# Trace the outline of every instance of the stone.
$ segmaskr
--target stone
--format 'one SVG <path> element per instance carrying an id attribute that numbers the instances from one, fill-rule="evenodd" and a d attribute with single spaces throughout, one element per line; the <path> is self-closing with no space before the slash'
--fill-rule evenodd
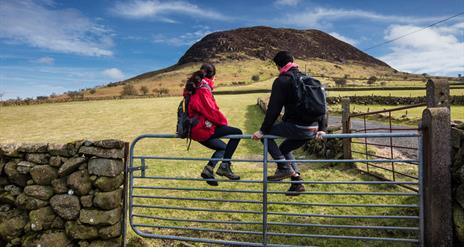
<path id="1" fill-rule="evenodd" d="M 451 143 L 452 147 L 456 148 L 460 148 L 461 144 L 461 140 L 464 139 L 464 130 L 463 130 L 456 128 L 451 128 Z"/>
<path id="2" fill-rule="evenodd" d="M 57 217 L 57 216 L 54 212 L 50 206 L 49 206 L 38 209 L 30 211 L 29 213 L 29 217 L 31 225 L 31 230 L 34 231 L 39 231 L 51 229 L 52 225 Z"/>
<path id="3" fill-rule="evenodd" d="M 9 192 L 14 196 L 19 196 L 17 195 L 21 194 L 22 190 L 20 187 L 13 185 L 8 185 L 4 187 L 4 190 Z"/>
<path id="4" fill-rule="evenodd" d="M 6 239 L 8 242 L 20 236 L 23 232 L 24 227 L 28 221 L 28 217 L 26 212 L 22 210 L 18 209 L 14 209 L 6 212 L 0 212 L 0 219 L 2 219 L 0 222 L 0 239 Z"/>
<path id="5" fill-rule="evenodd" d="M 84 241 L 82 240 L 78 242 L 79 247 L 89 247 L 89 245 L 90 245 L 88 241 Z"/>
<path id="6" fill-rule="evenodd" d="M 4 174 L 3 173 L 3 167 L 4 167 L 6 163 L 3 162 L 3 158 L 2 160 L 0 156 L 0 175 Z"/>
<path id="7" fill-rule="evenodd" d="M 16 199 L 16 203 L 18 206 L 18 207 L 29 210 L 33 210 L 44 207 L 48 205 L 48 201 L 44 201 L 33 197 L 28 196 L 24 193 L 21 193 Z"/>
<path id="8" fill-rule="evenodd" d="M 26 161 L 22 161 L 18 163 L 17 166 L 16 170 L 20 173 L 23 174 L 28 174 L 30 172 L 31 168 L 35 166 L 35 164 L 31 162 Z"/>
<path id="9" fill-rule="evenodd" d="M 94 226 L 89 226 L 81 224 L 75 221 L 69 221 L 65 223 L 65 228 L 66 234 L 72 238 L 72 239 L 83 240 L 87 240 L 96 239 L 98 236 L 98 229 Z"/>
<path id="10" fill-rule="evenodd" d="M 93 195 L 87 195 L 85 196 L 81 196 L 80 199 L 81 204 L 84 208 L 88 208 L 92 207 L 93 203 L 92 204 L 93 200 Z"/>
<path id="11" fill-rule="evenodd" d="M 98 240 L 92 241 L 89 247 L 107 247 L 122 246 L 121 239 L 119 238 L 115 238 L 117 239 L 103 240 Z"/>
<path id="12" fill-rule="evenodd" d="M 33 167 L 30 172 L 32 178 L 35 183 L 41 185 L 50 185 L 52 181 L 58 177 L 58 174 L 55 168 L 52 167 L 47 165 L 39 165 Z"/>
<path id="13" fill-rule="evenodd" d="M 73 189 L 76 193 L 78 195 L 86 195 L 91 190 L 92 186 L 88 173 L 86 170 L 81 170 L 75 172 L 68 176 L 67 180 L 67 184 L 69 188 Z"/>
<path id="14" fill-rule="evenodd" d="M 461 185 L 457 187 L 455 196 L 455 200 L 459 203 L 462 208 L 464 208 L 464 184 L 461 184 Z"/>
<path id="15" fill-rule="evenodd" d="M 95 146 L 104 148 L 109 149 L 121 149 L 123 148 L 125 144 L 123 141 L 112 139 L 105 139 L 107 140 L 102 140 L 94 142 L 94 144 Z"/>
<path id="16" fill-rule="evenodd" d="M 9 157 L 22 157 L 22 153 L 21 155 L 18 151 L 18 147 L 19 149 L 20 145 L 16 143 L 8 143 L 6 144 L 0 144 L 0 155 L 6 156 Z"/>
<path id="17" fill-rule="evenodd" d="M 75 171 L 80 165 L 81 163 L 85 162 L 85 158 L 83 157 L 74 157 L 69 159 L 65 162 L 63 164 L 59 169 L 58 172 L 58 174 L 60 177 L 68 175 Z"/>
<path id="18" fill-rule="evenodd" d="M 51 156 L 49 160 L 49 165 L 55 167 L 60 167 L 63 163 L 65 160 L 66 159 L 59 156 Z"/>
<path id="19" fill-rule="evenodd" d="M 65 177 L 63 178 L 55 179 L 51 181 L 51 184 L 53 188 L 53 191 L 58 194 L 62 194 L 67 192 L 69 190 L 67 186 L 66 178 Z"/>
<path id="20" fill-rule="evenodd" d="M 12 183 L 22 187 L 26 186 L 28 178 L 26 175 L 22 174 L 20 174 L 17 170 L 17 164 L 14 162 L 11 161 L 7 163 L 4 168 L 4 173 L 8 176 L 8 180 Z"/>
<path id="21" fill-rule="evenodd" d="M 29 185 L 33 185 L 34 183 L 35 182 L 31 179 L 27 180 L 26 184 Z"/>
<path id="22" fill-rule="evenodd" d="M 45 153 L 27 153 L 25 156 L 26 160 L 32 162 L 40 164 L 48 164 L 49 162 L 50 155 Z"/>
<path id="23" fill-rule="evenodd" d="M 460 207 L 461 206 L 455 204 L 453 207 L 453 216 L 454 228 L 456 236 L 457 239 L 462 243 L 464 243 L 464 209 Z"/>
<path id="24" fill-rule="evenodd" d="M 18 152 L 31 153 L 43 153 L 47 152 L 48 146 L 48 144 L 46 143 L 24 143 L 19 146 L 18 148 Z"/>
<path id="25" fill-rule="evenodd" d="M 80 203 L 78 197 L 73 195 L 68 195 L 62 194 L 64 195 L 56 195 L 51 198 L 50 201 L 51 206 L 55 213 L 59 215 L 61 217 L 66 220 L 73 220 L 78 218 L 79 217 L 80 209 Z"/>
<path id="26" fill-rule="evenodd" d="M 56 156 L 71 157 L 78 153 L 77 152 L 77 151 L 72 143 L 67 143 L 69 144 L 49 144 L 48 146 L 48 150 L 51 155 Z"/>
<path id="27" fill-rule="evenodd" d="M 98 232 L 101 238 L 104 239 L 109 239 L 113 238 L 118 237 L 121 235 L 121 225 L 119 221 L 118 223 L 112 226 L 104 227 L 99 229 Z"/>
<path id="28" fill-rule="evenodd" d="M 22 237 L 21 247 L 37 247 L 38 243 L 39 245 L 39 240 L 40 234 L 35 232 L 28 232 L 27 234 Z"/>
<path id="29" fill-rule="evenodd" d="M 53 196 L 54 192 L 53 193 L 53 188 L 49 186 L 35 185 L 29 185 L 24 188 L 24 193 L 29 196 L 42 200 L 47 200 L 51 197 Z"/>
<path id="30" fill-rule="evenodd" d="M 70 240 L 66 235 L 64 231 L 52 231 L 42 234 L 38 242 L 38 244 L 42 247 L 69 247 L 73 246 Z"/>
<path id="31" fill-rule="evenodd" d="M 14 204 L 16 200 L 16 197 L 9 192 L 7 191 L 2 191 L 4 192 L 0 192 L 0 201 L 1 205 L 6 204 Z"/>
<path id="32" fill-rule="evenodd" d="M 122 189 L 117 189 L 117 190 L 109 192 L 96 192 L 93 201 L 94 205 L 99 208 L 107 210 L 116 208 L 120 206 L 123 198 L 122 195 Z"/>
<path id="33" fill-rule="evenodd" d="M 80 212 L 79 220 L 81 223 L 93 225 L 99 225 L 103 226 L 108 225 L 113 225 L 120 221 L 121 217 L 121 208 L 116 208 L 116 209 L 105 211 L 101 210 L 89 209 L 82 209 Z"/>
<path id="34" fill-rule="evenodd" d="M 124 167 L 123 160 L 105 159 L 98 158 L 94 158 L 89 160 L 88 165 L 88 169 L 90 174 L 101 176 L 114 177 L 118 175 L 123 171 Z"/>
<path id="35" fill-rule="evenodd" d="M 124 173 L 121 173 L 115 177 L 99 177 L 95 180 L 94 185 L 96 187 L 101 191 L 107 192 L 108 191 L 112 191 L 118 188 L 123 184 L 124 180 Z"/>
<path id="36" fill-rule="evenodd" d="M 82 146 L 79 150 L 79 154 L 84 154 L 90 156 L 96 156 L 102 158 L 107 158 L 120 159 L 124 158 L 124 150 L 122 149 L 107 149 L 96 147 L 90 147 Z"/>

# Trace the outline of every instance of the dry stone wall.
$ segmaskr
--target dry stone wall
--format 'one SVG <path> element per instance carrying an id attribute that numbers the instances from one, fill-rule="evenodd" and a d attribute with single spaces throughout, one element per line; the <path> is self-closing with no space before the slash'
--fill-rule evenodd
<path id="1" fill-rule="evenodd" d="M 451 128 L 451 132 L 452 158 L 452 162 L 453 204 L 453 218 L 455 233 L 455 238 L 456 246 L 464 246 L 464 124 Z"/>
<path id="2" fill-rule="evenodd" d="M 117 140 L 104 140 L 100 141 L 80 141 L 64 144 L 49 144 L 45 143 L 29 144 L 0 144 L 0 246 L 48 247 L 85 246 L 92 247 L 121 246 L 122 205 L 123 197 L 125 143 Z"/>

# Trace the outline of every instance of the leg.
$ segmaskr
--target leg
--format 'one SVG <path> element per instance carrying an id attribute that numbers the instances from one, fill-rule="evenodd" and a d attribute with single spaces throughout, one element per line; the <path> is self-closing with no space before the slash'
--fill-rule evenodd
<path id="1" fill-rule="evenodd" d="M 231 168 L 231 161 L 223 161 L 218 169 L 217 168 L 216 174 L 221 175 L 219 176 L 224 176 L 232 180 L 239 180 L 241 176 L 234 174 Z M 243 133 L 240 129 L 228 126 L 218 126 L 215 131 L 213 138 L 217 138 L 229 135 L 240 135 Z M 224 159 L 231 159 L 240 141 L 239 137 L 234 139 L 230 139 L 228 142 L 224 152 Z"/>
<path id="2" fill-rule="evenodd" d="M 297 149 L 302 146 L 303 146 L 306 141 L 307 140 L 299 140 L 285 139 L 279 147 L 279 149 L 282 153 L 284 156 L 286 160 L 294 160 L 294 155 L 293 157 L 292 151 Z M 297 166 L 296 162 L 291 162 L 291 165 L 295 172 L 296 172 L 299 174 L 298 164 Z"/>
<path id="3" fill-rule="evenodd" d="M 211 158 L 218 158 L 216 159 L 223 158 L 223 157 L 226 146 L 224 142 L 217 138 L 211 138 L 208 140 L 200 143 L 205 146 L 211 149 L 215 150 Z M 213 170 L 216 165 L 218 161 L 212 161 L 210 160 L 204 168 L 201 174 L 201 178 L 202 177 L 209 180 L 206 181 L 208 185 L 214 186 L 218 186 L 218 182 L 215 179 Z"/>

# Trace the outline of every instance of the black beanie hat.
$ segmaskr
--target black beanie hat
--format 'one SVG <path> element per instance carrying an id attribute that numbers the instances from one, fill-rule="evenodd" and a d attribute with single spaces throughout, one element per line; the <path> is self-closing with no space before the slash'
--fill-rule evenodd
<path id="1" fill-rule="evenodd" d="M 280 67 L 284 67 L 287 63 L 295 61 L 293 60 L 293 56 L 287 51 L 279 51 L 275 56 L 273 59 L 274 63 Z"/>

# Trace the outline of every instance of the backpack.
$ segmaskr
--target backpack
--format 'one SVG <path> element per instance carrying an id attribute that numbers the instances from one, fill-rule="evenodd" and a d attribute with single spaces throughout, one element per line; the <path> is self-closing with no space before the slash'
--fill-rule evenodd
<path id="1" fill-rule="evenodd" d="M 187 151 L 189 149 L 191 141 L 191 131 L 193 127 L 197 124 L 198 124 L 198 120 L 195 116 L 193 117 L 189 117 L 188 114 L 188 110 L 190 99 L 190 94 L 184 96 L 184 97 L 181 101 L 178 107 L 177 114 L 177 118 L 176 133 L 177 137 L 179 137 L 183 139 L 187 139 L 188 145 Z M 209 89 L 211 93 L 211 87 L 210 89 L 209 85 L 202 83 L 198 88 L 204 87 Z"/>
<path id="2" fill-rule="evenodd" d="M 326 114 L 327 110 L 326 93 L 325 89 L 321 85 L 320 81 L 300 72 L 294 73 L 288 72 L 295 82 L 295 87 L 297 99 L 296 108 L 300 114 L 318 117 Z"/>

